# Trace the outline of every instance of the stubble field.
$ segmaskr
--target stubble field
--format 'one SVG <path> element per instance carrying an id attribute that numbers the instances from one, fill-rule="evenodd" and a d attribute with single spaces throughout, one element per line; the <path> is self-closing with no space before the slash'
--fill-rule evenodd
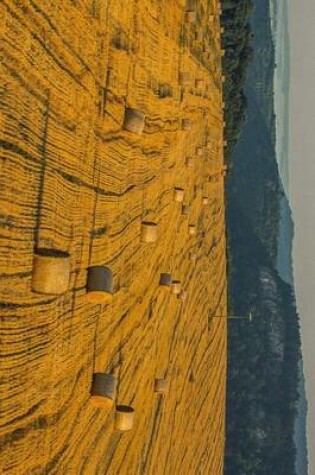
<path id="1" fill-rule="evenodd" d="M 0 474 L 117 475 L 218 475 L 222 474 L 225 436 L 226 350 L 226 319 L 209 319 L 208 314 L 226 314 L 226 263 L 221 56 L 219 4 L 215 1 L 198 0 L 196 22 L 190 23 L 184 2 L 177 0 L 75 0 L 2 0 L 0 7 L 0 323 Z M 70 253 L 70 281 L 68 290 L 59 296 L 32 292 L 33 259 L 37 247 L 59 250 Z M 114 430 L 115 410 L 95 408 L 90 399 L 92 377 L 94 372 L 114 373 L 118 380 L 116 404 L 131 405 L 135 412 L 133 429 L 127 432 Z M 86 286 L 88 266 L 107 265 L 113 272 L 114 289 L 112 301 L 101 305 L 87 300 Z M 125 108 L 135 108 L 145 114 L 144 131 L 140 136 L 123 128 Z M 155 222 L 159 236 L 155 243 L 141 242 L 141 222 Z M 173 280 L 180 280 L 183 291 L 179 296 L 159 285 L 161 273 L 170 273 Z M 166 393 L 154 393 L 155 378 L 167 379 Z M 184 189 L 184 202 L 176 202 L 174 187 Z M 189 72 L 189 83 L 182 85 L 181 72 Z M 190 205 L 189 214 L 183 214 L 183 205 Z"/>

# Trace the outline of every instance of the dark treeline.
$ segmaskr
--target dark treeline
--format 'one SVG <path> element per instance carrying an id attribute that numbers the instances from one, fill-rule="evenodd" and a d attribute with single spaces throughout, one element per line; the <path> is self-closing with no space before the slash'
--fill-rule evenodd
<path id="1" fill-rule="evenodd" d="M 273 266 L 265 246 L 253 231 L 238 202 L 234 200 L 228 206 L 228 218 L 233 231 L 230 235 L 229 244 L 233 257 L 233 264 L 230 269 L 230 304 L 236 314 L 253 313 L 253 322 L 233 322 L 229 323 L 228 362 L 227 425 L 227 437 L 225 473 L 230 475 L 247 474 L 295 475 L 295 449 L 293 435 L 298 395 L 298 366 L 301 355 L 300 350 L 300 333 L 294 295 L 292 287 L 281 279 Z"/>
<path id="2" fill-rule="evenodd" d="M 226 190 L 227 204 L 229 299 L 229 312 L 239 314 L 247 314 L 250 310 L 253 315 L 252 323 L 245 321 L 230 321 L 228 331 L 227 435 L 225 470 L 225 475 L 294 475 L 296 452 L 294 441 L 294 425 L 297 409 L 299 376 L 299 364 L 301 360 L 301 347 L 299 321 L 293 288 L 281 279 L 275 267 L 277 254 L 280 213 L 280 199 L 283 192 L 279 177 L 275 152 L 275 129 L 273 95 L 274 48 L 270 29 L 269 0 L 222 0 L 222 23 L 225 29 L 223 43 L 227 53 L 223 65 L 226 78 L 224 93 L 227 126 L 224 134 L 228 142 L 226 158 L 229 165 L 229 173 Z"/>
<path id="3" fill-rule="evenodd" d="M 239 137 L 246 115 L 247 100 L 244 91 L 247 69 L 253 55 L 252 45 L 252 31 L 249 20 L 253 7 L 251 0 L 227 0 L 222 3 L 223 11 L 221 22 L 224 27 L 223 45 L 225 50 L 225 55 L 223 61 L 223 67 L 226 80 L 224 85 L 225 119 L 227 125 L 225 136 L 228 142 L 228 147 L 226 155 L 227 160 L 229 161 L 231 151 L 235 145 Z"/>

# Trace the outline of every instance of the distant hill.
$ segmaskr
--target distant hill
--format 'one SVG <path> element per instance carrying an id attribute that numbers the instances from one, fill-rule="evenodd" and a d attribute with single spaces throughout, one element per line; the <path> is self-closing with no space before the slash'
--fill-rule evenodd
<path id="1" fill-rule="evenodd" d="M 302 362 L 300 362 L 299 368 L 300 378 L 299 391 L 298 412 L 298 416 L 295 422 L 295 444 L 297 448 L 298 455 L 296 461 L 296 466 L 298 475 L 308 475 L 308 464 L 307 443 L 306 430 L 307 408 L 307 403 L 305 391 L 305 385 Z"/>
<path id="2" fill-rule="evenodd" d="M 283 193 L 280 199 L 280 219 L 278 239 L 277 254 L 277 261 L 276 265 L 280 275 L 284 280 L 292 285 L 294 284 L 293 279 L 292 247 L 294 235 L 294 225 L 290 205 L 287 196 Z"/>
<path id="3" fill-rule="evenodd" d="M 246 315 L 250 310 L 254 317 L 252 323 L 242 321 L 229 323 L 228 366 L 226 475 L 296 475 L 295 424 L 299 400 L 301 349 L 300 329 L 293 286 L 291 254 L 293 227 L 289 204 L 284 196 L 276 159 L 276 135 L 273 93 L 274 53 L 271 31 L 268 0 L 223 1 L 223 19 L 226 33 L 227 53 L 224 65 L 227 78 L 225 92 L 227 119 L 226 137 L 229 143 L 226 156 L 230 170 L 226 187 L 227 204 L 230 312 Z M 253 54 L 246 54 L 246 60 L 238 61 L 238 74 L 235 74 L 236 59 L 233 55 L 233 41 Z M 279 246 L 279 235 L 282 243 L 286 241 L 286 246 Z M 287 225 L 283 228 L 283 219 Z M 239 53 L 242 59 L 242 48 Z"/>

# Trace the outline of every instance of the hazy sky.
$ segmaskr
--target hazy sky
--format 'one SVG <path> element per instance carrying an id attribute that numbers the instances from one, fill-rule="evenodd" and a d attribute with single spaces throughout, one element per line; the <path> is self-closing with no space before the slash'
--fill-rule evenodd
<path id="1" fill-rule="evenodd" d="M 290 199 L 294 215 L 295 228 L 294 251 L 294 270 L 297 292 L 298 305 L 301 319 L 304 362 L 309 413 L 308 422 L 309 475 L 315 475 L 315 0 L 289 0 L 290 19 L 291 55 L 291 81 L 290 142 Z"/>

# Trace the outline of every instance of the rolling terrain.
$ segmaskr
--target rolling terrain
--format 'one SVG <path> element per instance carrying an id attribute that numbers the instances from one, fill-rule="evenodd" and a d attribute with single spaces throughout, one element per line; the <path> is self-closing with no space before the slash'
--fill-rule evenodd
<path id="1" fill-rule="evenodd" d="M 226 319 L 209 319 L 208 315 L 225 315 L 227 298 L 223 139 L 223 117 L 219 2 L 197 0 L 195 22 L 189 22 L 188 8 L 181 0 L 107 0 L 2 0 L 0 7 L 0 399 L 0 474 L 114 475 L 220 475 L 223 471 L 225 436 L 226 366 Z M 43 247 L 70 254 L 70 281 L 67 291 L 57 296 L 32 291 L 34 253 Z M 127 433 L 114 430 L 115 409 L 98 409 L 91 404 L 90 395 L 93 372 L 113 372 L 118 380 L 116 404 L 131 405 L 135 412 L 133 429 Z M 108 303 L 100 304 L 87 300 L 87 268 L 98 265 L 106 265 L 113 273 L 113 297 Z M 126 107 L 145 113 L 143 134 L 131 133 L 124 125 Z M 179 296 L 159 285 L 161 273 L 171 273 L 173 280 L 180 280 L 183 291 Z M 155 243 L 142 242 L 142 222 L 155 223 L 158 235 Z M 154 393 L 155 378 L 167 379 L 166 393 Z M 175 187 L 184 190 L 184 202 L 175 202 Z M 179 79 L 182 72 L 190 73 L 185 85 Z M 183 214 L 183 205 L 190 205 L 189 214 Z"/>

